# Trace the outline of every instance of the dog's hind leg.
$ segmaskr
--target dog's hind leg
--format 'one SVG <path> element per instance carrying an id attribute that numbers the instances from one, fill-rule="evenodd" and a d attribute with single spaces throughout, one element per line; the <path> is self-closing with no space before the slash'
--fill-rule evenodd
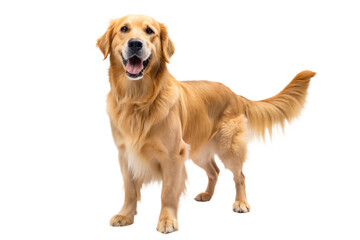
<path id="1" fill-rule="evenodd" d="M 235 183 L 236 193 L 235 201 L 233 205 L 233 211 L 241 213 L 250 212 L 250 207 L 247 201 L 245 189 L 245 177 L 242 171 L 242 167 L 244 162 L 245 162 L 247 150 L 246 133 L 246 129 L 245 127 L 246 121 L 245 117 L 242 115 L 236 118 L 230 119 L 223 124 L 216 138 L 217 142 L 217 146 L 216 151 L 219 156 L 225 167 L 232 171 L 233 177 Z"/>
<path id="2" fill-rule="evenodd" d="M 245 186 L 245 177 L 242 171 L 243 161 L 245 158 L 245 152 L 238 157 L 221 156 L 220 157 L 226 168 L 227 168 L 232 171 L 233 175 L 233 179 L 235 183 L 236 194 L 235 201 L 233 205 L 233 211 L 236 212 L 241 213 L 245 213 L 250 211 L 250 207 L 247 201 Z"/>
<path id="3" fill-rule="evenodd" d="M 195 198 L 196 201 L 209 201 L 212 197 L 213 196 L 218 177 L 220 171 L 214 160 L 214 156 L 212 155 L 213 156 L 206 158 L 208 159 L 196 159 L 198 158 L 193 159 L 194 163 L 205 170 L 208 177 L 208 184 L 206 189 L 205 192 L 199 193 Z"/>
<path id="4" fill-rule="evenodd" d="M 240 169 L 236 170 L 238 171 L 233 172 L 234 176 L 235 187 L 236 189 L 236 194 L 235 201 L 233 205 L 233 211 L 236 212 L 241 213 L 245 213 L 250 211 L 250 207 L 247 201 L 245 187 L 245 177 L 242 171 L 239 172 Z"/>

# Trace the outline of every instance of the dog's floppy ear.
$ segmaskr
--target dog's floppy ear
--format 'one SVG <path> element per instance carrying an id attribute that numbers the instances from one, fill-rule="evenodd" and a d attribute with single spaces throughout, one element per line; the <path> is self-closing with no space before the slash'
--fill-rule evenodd
<path id="1" fill-rule="evenodd" d="M 97 45 L 103 54 L 104 56 L 104 60 L 106 59 L 110 51 L 112 39 L 113 38 L 114 24 L 115 26 L 114 21 L 112 21 L 106 32 L 97 40 Z"/>
<path id="2" fill-rule="evenodd" d="M 166 28 L 164 24 L 160 23 L 161 33 L 161 38 L 162 52 L 162 56 L 165 62 L 169 63 L 170 57 L 174 54 L 175 48 L 173 43 L 169 37 L 168 36 L 167 28 Z"/>

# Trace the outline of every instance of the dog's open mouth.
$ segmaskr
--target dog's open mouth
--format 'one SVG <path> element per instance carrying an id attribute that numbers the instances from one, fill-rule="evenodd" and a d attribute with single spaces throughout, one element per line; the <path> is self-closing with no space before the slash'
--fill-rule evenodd
<path id="1" fill-rule="evenodd" d="M 150 55 L 144 62 L 142 59 L 135 55 L 131 57 L 127 60 L 125 60 L 122 54 L 121 54 L 123 61 L 123 63 L 126 69 L 126 72 L 127 76 L 133 79 L 138 79 L 136 78 L 142 77 L 144 71 L 148 65 L 151 57 Z"/>

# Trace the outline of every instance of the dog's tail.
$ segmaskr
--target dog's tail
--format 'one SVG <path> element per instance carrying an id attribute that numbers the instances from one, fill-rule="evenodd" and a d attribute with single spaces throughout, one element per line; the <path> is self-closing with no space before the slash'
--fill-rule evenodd
<path id="1" fill-rule="evenodd" d="M 268 130 L 271 138 L 273 126 L 280 125 L 283 129 L 285 122 L 285 120 L 289 122 L 298 116 L 305 103 L 305 100 L 310 80 L 316 73 L 309 71 L 303 71 L 298 74 L 295 77 L 280 93 L 273 97 L 259 101 L 252 101 L 245 98 L 241 97 L 245 103 L 245 114 L 247 118 L 251 136 L 262 137 L 264 140 L 266 129 Z"/>

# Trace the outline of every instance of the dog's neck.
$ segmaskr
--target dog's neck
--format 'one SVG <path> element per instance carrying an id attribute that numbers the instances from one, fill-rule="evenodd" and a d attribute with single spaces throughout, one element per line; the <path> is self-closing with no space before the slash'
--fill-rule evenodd
<path id="1" fill-rule="evenodd" d="M 109 69 L 109 74 L 111 89 L 108 98 L 108 111 L 112 120 L 116 122 L 117 126 L 121 129 L 122 134 L 135 137 L 132 141 L 132 146 L 137 149 L 142 146 L 143 142 L 151 128 L 167 117 L 171 109 L 179 99 L 180 94 L 177 81 L 168 71 L 165 65 L 160 68 L 154 73 L 146 73 L 141 80 L 133 81 L 126 78 L 124 70 L 121 72 L 113 64 Z"/>
<path id="2" fill-rule="evenodd" d="M 109 70 L 109 76 L 111 88 L 111 93 L 114 97 L 118 103 L 140 104 L 144 104 L 151 105 L 156 99 L 162 90 L 174 84 L 174 79 L 168 70 L 165 63 L 159 63 L 158 67 L 154 67 L 152 71 L 145 73 L 142 79 L 138 80 L 132 80 L 128 79 L 124 70 L 121 65 L 115 63 L 111 63 Z"/>

